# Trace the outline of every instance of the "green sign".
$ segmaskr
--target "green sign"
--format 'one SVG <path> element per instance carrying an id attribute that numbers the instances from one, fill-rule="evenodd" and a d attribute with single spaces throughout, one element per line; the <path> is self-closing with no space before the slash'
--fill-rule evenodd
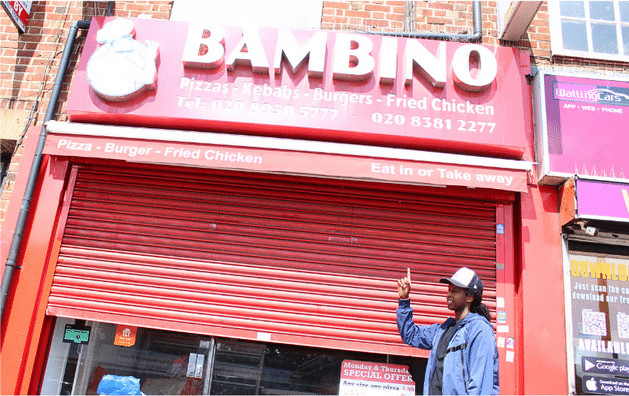
<path id="1" fill-rule="evenodd" d="M 88 344 L 89 342 L 91 327 L 87 326 L 79 326 L 70 324 L 66 324 L 65 329 L 63 341 L 69 343 L 84 344 Z"/>

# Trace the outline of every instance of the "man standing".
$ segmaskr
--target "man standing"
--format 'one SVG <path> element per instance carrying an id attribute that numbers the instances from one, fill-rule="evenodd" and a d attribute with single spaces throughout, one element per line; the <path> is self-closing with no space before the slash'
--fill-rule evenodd
<path id="1" fill-rule="evenodd" d="M 410 346 L 431 350 L 427 365 L 423 390 L 425 394 L 435 395 L 464 394 L 499 394 L 498 355 L 493 328 L 489 321 L 490 317 L 489 311 L 485 305 L 481 303 L 483 288 L 482 282 L 475 272 L 463 266 L 450 278 L 442 278 L 439 282 L 448 284 L 447 304 L 449 309 L 454 311 L 454 318 L 449 318 L 442 324 L 419 326 L 413 323 L 413 311 L 410 305 L 411 275 L 407 268 L 407 276 L 398 280 L 399 304 L 397 311 L 398 328 L 403 341 Z"/>

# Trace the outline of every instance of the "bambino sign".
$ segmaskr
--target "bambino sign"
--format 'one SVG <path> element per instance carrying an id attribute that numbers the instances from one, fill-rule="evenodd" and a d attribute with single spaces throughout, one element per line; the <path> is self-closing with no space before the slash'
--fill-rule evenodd
<path id="1" fill-rule="evenodd" d="M 508 48 L 340 32 L 191 24 L 184 22 L 96 18 L 92 21 L 66 110 L 71 120 L 211 131 L 217 130 L 252 134 L 404 147 L 521 159 L 527 146 L 525 99 L 528 91 L 524 76 L 530 71 L 529 54 Z"/>

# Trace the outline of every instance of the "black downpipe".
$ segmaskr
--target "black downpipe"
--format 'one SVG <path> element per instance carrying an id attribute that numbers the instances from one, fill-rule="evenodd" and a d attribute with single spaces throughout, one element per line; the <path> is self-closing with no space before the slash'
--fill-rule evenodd
<path id="1" fill-rule="evenodd" d="M 471 42 L 480 42 L 482 38 L 482 24 L 481 5 L 479 0 L 475 0 L 473 3 L 473 12 L 474 34 L 443 33 L 410 32 L 380 32 L 377 34 L 381 35 L 401 37 L 409 38 L 428 39 L 452 41 Z"/>
<path id="2" fill-rule="evenodd" d="M 0 289 L 1 293 L 0 298 L 0 321 L 2 320 L 5 306 L 15 269 L 21 269 L 16 264 L 24 230 L 29 212 L 31 201 L 34 191 L 41 166 L 43 157 L 43 151 L 46 139 L 47 133 L 45 124 L 53 118 L 61 91 L 62 85 L 70 60 L 74 43 L 79 29 L 88 29 L 91 22 L 81 20 L 73 23 L 70 28 L 52 90 L 40 135 L 36 151 L 25 190 L 16 225 L 7 259 Z"/>
<path id="3" fill-rule="evenodd" d="M 110 16 L 112 15 L 115 4 L 115 1 L 109 1 L 104 15 L 106 16 Z"/>

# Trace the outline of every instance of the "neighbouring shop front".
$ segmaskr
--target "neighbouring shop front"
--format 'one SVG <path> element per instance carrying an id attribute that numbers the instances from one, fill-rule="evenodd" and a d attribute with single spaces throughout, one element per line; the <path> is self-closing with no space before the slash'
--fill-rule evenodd
<path id="1" fill-rule="evenodd" d="M 117 380 L 146 394 L 357 394 L 420 394 L 427 352 L 402 345 L 396 328 L 397 281 L 409 267 L 413 275 L 413 302 L 416 323 L 431 324 L 449 317 L 441 278 L 464 266 L 475 269 L 485 284 L 484 301 L 491 309 L 501 355 L 501 387 L 506 394 L 515 391 L 516 316 L 515 289 L 514 202 L 528 187 L 531 162 L 527 160 L 526 110 L 528 54 L 477 45 L 340 33 L 189 25 L 177 22 L 140 20 L 121 22 L 96 17 L 91 26 L 66 109 L 72 122 L 48 122 L 45 154 L 50 155 L 49 174 L 41 189 L 58 191 L 58 213 L 46 228 L 52 240 L 44 273 L 41 322 L 46 353 L 38 362 L 43 373 L 38 389 L 41 394 L 96 394 Z"/>
<path id="2" fill-rule="evenodd" d="M 626 229 L 629 218 L 629 182 L 626 175 L 628 163 L 624 152 L 627 142 L 626 130 L 629 82 L 623 80 L 601 79 L 594 76 L 558 74 L 541 71 L 536 78 L 538 106 L 539 125 L 545 125 L 545 130 L 539 136 L 538 157 L 541 161 L 540 178 L 542 183 L 559 184 L 561 225 L 564 241 L 564 285 L 565 289 L 568 369 L 570 389 L 577 394 L 626 394 L 629 390 L 629 234 Z"/>
<path id="3" fill-rule="evenodd" d="M 568 256 L 566 260 L 566 276 L 569 281 L 566 294 L 567 305 L 571 316 L 567 317 L 568 327 L 572 329 L 571 351 L 574 364 L 574 387 L 579 394 L 625 394 L 629 389 L 629 277 L 629 234 L 626 229 L 629 216 L 629 199 L 626 198 L 629 184 L 576 179 L 569 182 L 567 187 L 570 191 L 566 197 L 566 204 L 571 203 L 576 219 L 564 226 Z"/>

